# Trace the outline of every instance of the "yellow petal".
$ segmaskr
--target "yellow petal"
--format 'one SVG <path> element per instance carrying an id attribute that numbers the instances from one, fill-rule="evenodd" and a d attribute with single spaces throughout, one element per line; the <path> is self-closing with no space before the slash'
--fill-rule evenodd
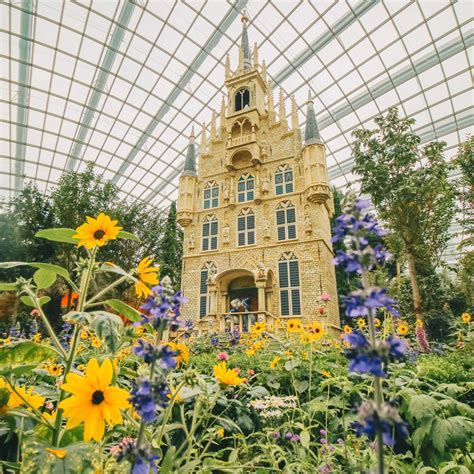
<path id="1" fill-rule="evenodd" d="M 109 386 L 112 381 L 113 373 L 113 367 L 111 361 L 107 357 L 102 363 L 99 369 L 99 389 L 103 391 Z"/>

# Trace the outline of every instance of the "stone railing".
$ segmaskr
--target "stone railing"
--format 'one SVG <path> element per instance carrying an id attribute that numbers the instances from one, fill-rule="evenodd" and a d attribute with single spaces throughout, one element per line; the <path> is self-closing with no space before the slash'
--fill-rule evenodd
<path id="1" fill-rule="evenodd" d="M 256 141 L 256 137 L 254 132 L 249 134 L 240 136 L 239 137 L 229 138 L 227 142 L 227 148 L 239 146 Z"/>

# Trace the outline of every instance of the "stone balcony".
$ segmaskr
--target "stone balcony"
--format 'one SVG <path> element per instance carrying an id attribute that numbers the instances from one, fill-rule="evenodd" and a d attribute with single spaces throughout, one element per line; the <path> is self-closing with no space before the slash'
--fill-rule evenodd
<path id="1" fill-rule="evenodd" d="M 255 132 L 248 134 L 232 138 L 233 137 L 229 137 L 227 141 L 226 146 L 228 149 L 256 142 L 256 136 Z"/>

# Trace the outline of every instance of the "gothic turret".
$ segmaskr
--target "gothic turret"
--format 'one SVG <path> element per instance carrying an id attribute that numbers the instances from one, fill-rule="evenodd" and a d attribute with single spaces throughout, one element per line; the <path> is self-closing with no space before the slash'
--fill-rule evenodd
<path id="1" fill-rule="evenodd" d="M 194 127 L 191 133 L 187 150 L 185 165 L 179 181 L 179 193 L 177 215 L 177 221 L 181 226 L 185 227 L 190 224 L 193 218 L 194 206 L 194 192 L 197 179 L 196 164 L 196 157 Z"/>
<path id="2" fill-rule="evenodd" d="M 303 156 L 305 183 L 305 191 L 306 197 L 309 201 L 321 204 L 325 204 L 329 213 L 333 207 L 330 203 L 331 197 L 326 161 L 325 148 L 320 136 L 317 124 L 313 102 L 309 93 L 307 105 L 307 111 L 305 132 L 303 150 Z"/>

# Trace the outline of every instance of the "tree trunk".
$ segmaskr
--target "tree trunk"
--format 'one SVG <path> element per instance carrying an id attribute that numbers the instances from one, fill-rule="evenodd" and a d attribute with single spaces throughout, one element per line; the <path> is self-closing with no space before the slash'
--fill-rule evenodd
<path id="1" fill-rule="evenodd" d="M 418 319 L 424 322 L 424 318 L 422 310 L 422 303 L 418 284 L 416 271 L 415 264 L 415 260 L 413 254 L 407 252 L 407 261 L 410 279 L 412 290 L 414 310 L 415 315 L 417 320 Z"/>

